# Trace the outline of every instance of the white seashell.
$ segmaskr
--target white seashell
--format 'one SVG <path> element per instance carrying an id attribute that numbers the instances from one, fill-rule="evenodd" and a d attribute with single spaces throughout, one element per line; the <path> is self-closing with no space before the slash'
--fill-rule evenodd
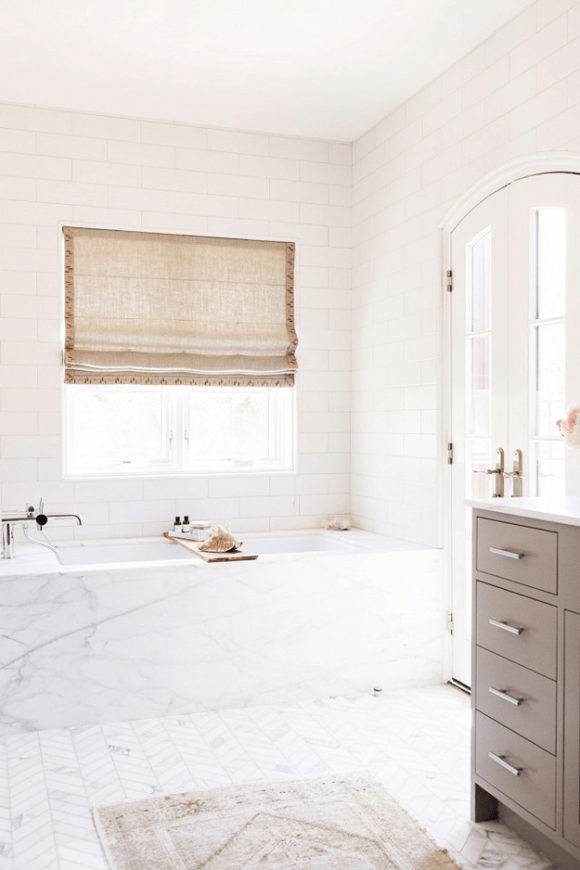
<path id="1" fill-rule="evenodd" d="M 199 545 L 198 549 L 205 552 L 219 553 L 223 553 L 235 550 L 241 547 L 243 542 L 235 540 L 230 531 L 229 524 L 225 528 L 218 526 L 203 543 Z"/>

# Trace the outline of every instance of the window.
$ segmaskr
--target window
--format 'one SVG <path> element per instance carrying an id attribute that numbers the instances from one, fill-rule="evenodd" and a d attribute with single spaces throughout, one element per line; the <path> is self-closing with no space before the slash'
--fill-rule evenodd
<path id="1" fill-rule="evenodd" d="M 65 385 L 66 436 L 65 441 L 65 473 L 70 476 L 199 474 L 292 471 L 294 453 L 293 422 L 294 391 L 289 389 L 121 385 Z"/>
<path id="2" fill-rule="evenodd" d="M 293 414 L 297 337 L 294 325 L 294 243 L 65 227 L 65 467 L 67 475 L 168 474 L 291 470 L 293 466 Z"/>

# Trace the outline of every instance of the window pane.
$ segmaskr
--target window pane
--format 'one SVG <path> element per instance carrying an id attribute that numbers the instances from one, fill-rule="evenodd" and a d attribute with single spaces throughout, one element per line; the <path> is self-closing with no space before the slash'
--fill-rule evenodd
<path id="1" fill-rule="evenodd" d="M 208 459 L 248 461 L 267 458 L 270 454 L 270 419 L 269 398 L 267 390 L 246 391 L 240 388 L 230 391 L 224 388 L 213 390 L 204 388 L 199 391 L 191 391 L 189 399 L 187 424 L 189 441 L 188 453 L 191 460 Z"/>
<path id="2" fill-rule="evenodd" d="M 544 496 L 563 496 L 565 492 L 564 443 L 556 441 L 537 442 L 536 451 L 537 494 Z"/>
<path id="3" fill-rule="evenodd" d="M 163 400 L 161 388 L 137 387 L 96 387 L 92 388 L 69 386 L 70 390 L 74 391 L 74 399 L 72 403 L 71 435 L 72 439 L 72 466 L 84 466 L 88 464 L 93 467 L 113 463 L 129 465 L 137 460 L 158 461 L 166 458 L 166 442 L 163 419 Z"/>
<path id="4" fill-rule="evenodd" d="M 489 233 L 473 246 L 471 250 L 471 322 L 468 332 L 480 332 L 489 330 L 490 326 L 491 296 L 490 290 L 491 286 L 491 233 Z"/>
<path id="5" fill-rule="evenodd" d="M 470 411 L 470 417 L 467 422 L 467 434 L 485 436 L 490 435 L 490 387 L 491 363 L 490 359 L 491 339 L 489 335 L 473 337 L 468 343 L 468 350 L 470 350 L 468 377 L 468 389 L 470 395 L 467 407 Z"/>
<path id="6" fill-rule="evenodd" d="M 544 319 L 562 317 L 565 313 L 566 259 L 566 210 L 562 208 L 539 208 L 536 215 L 537 249 L 537 296 L 536 315 L 537 319 Z"/>
<path id="7" fill-rule="evenodd" d="M 554 436 L 558 434 L 556 420 L 561 419 L 565 413 L 565 327 L 564 323 L 540 325 L 536 329 L 536 435 L 545 436 Z"/>

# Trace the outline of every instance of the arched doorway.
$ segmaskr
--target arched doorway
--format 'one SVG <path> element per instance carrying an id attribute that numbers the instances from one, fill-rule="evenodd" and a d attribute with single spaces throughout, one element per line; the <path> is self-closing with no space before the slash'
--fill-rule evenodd
<path id="1" fill-rule="evenodd" d="M 449 296 L 447 358 L 448 385 L 447 420 L 448 441 L 453 444 L 453 464 L 449 466 L 447 493 L 448 555 L 453 621 L 451 677 L 460 684 L 470 685 L 471 583 L 471 517 L 464 499 L 486 497 L 502 492 L 506 497 L 580 492 L 575 457 L 567 456 L 555 423 L 569 403 L 580 398 L 580 266 L 580 159 L 576 156 L 535 157 L 532 167 L 521 163 L 495 174 L 463 198 L 462 208 L 449 216 L 447 223 L 449 265 L 453 275 L 453 291 Z M 506 472 L 512 474 L 521 463 L 521 477 L 500 479 L 495 470 L 501 461 L 501 448 Z"/>

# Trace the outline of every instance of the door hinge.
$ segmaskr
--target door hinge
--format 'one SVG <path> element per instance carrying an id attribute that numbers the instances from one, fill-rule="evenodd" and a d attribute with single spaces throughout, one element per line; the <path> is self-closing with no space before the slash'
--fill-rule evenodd
<path id="1" fill-rule="evenodd" d="M 447 270 L 446 276 L 447 280 L 446 288 L 448 292 L 452 292 L 453 288 L 453 274 L 451 270 Z"/>
<path id="2" fill-rule="evenodd" d="M 447 627 L 449 634 L 453 635 L 453 614 L 452 612 L 448 612 L 447 617 Z"/>
<path id="3" fill-rule="evenodd" d="M 450 442 L 448 442 L 447 447 L 447 462 L 449 465 L 453 464 L 453 444 Z"/>

